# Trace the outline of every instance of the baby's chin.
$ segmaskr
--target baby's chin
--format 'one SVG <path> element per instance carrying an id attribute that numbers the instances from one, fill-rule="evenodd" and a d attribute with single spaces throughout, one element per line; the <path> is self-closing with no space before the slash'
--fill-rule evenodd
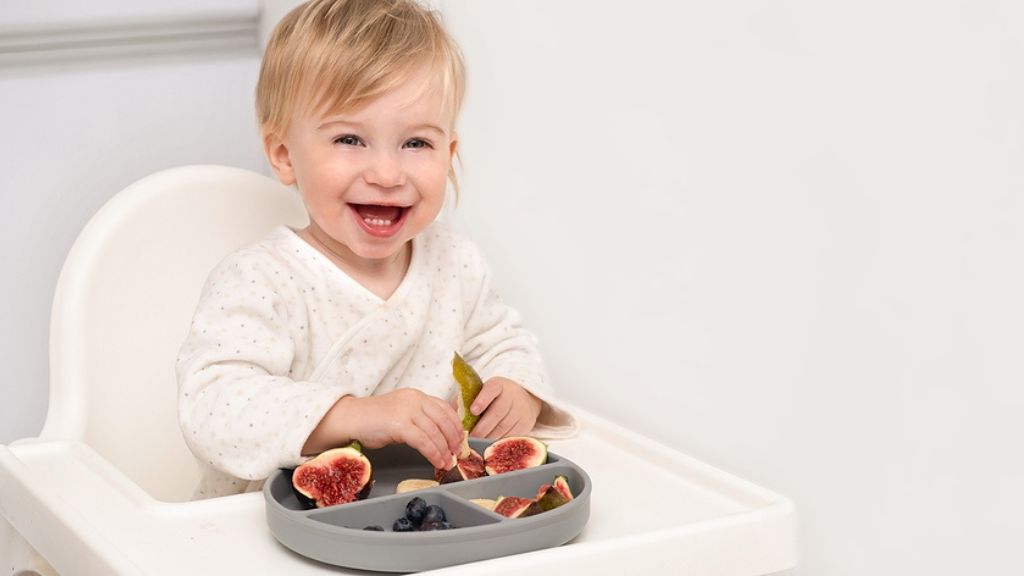
<path id="1" fill-rule="evenodd" d="M 383 262 L 394 259 L 401 254 L 412 241 L 408 238 L 400 237 L 388 239 L 386 242 L 357 242 L 353 245 L 349 245 L 349 249 L 358 257 L 364 260 L 371 261 L 379 261 Z"/>

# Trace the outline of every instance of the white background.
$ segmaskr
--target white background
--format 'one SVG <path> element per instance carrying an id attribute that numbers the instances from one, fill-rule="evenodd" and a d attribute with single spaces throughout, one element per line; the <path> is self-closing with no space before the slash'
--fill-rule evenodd
<path id="1" fill-rule="evenodd" d="M 791 497 L 798 505 L 804 560 L 800 576 L 1022 574 L 1023 513 L 1024 297 L 1024 5 L 1013 0 L 704 2 L 546 0 L 446 0 L 438 3 L 467 55 L 471 88 L 462 120 L 463 197 L 454 217 L 484 246 L 506 294 L 537 333 L 563 396 L 692 455 Z M 0 361 L 8 368 L 0 389 L 0 442 L 37 433 L 46 403 L 46 322 L 56 274 L 75 234 L 108 195 L 147 173 L 183 163 L 214 162 L 263 169 L 250 106 L 258 56 L 254 55 L 33 73 L 0 71 L 2 238 Z"/>

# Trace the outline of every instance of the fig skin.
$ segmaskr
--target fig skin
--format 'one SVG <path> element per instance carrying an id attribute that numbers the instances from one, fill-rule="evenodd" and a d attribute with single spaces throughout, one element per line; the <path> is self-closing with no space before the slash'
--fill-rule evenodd
<path id="1" fill-rule="evenodd" d="M 545 484 L 541 487 L 535 500 L 537 505 L 541 511 L 549 511 L 561 506 L 569 502 L 561 492 L 552 485 Z"/>
<path id="2" fill-rule="evenodd" d="M 570 501 L 574 498 L 569 487 L 567 477 L 563 475 L 557 475 L 552 484 L 544 484 L 539 488 L 535 499 L 542 509 L 546 511 L 556 508 Z"/>
<path id="3" fill-rule="evenodd" d="M 544 443 L 534 438 L 526 436 L 504 438 L 496 441 L 485 449 L 484 454 L 485 470 L 488 475 L 498 475 L 503 473 L 535 467 L 546 463 L 548 454 L 547 447 Z"/>

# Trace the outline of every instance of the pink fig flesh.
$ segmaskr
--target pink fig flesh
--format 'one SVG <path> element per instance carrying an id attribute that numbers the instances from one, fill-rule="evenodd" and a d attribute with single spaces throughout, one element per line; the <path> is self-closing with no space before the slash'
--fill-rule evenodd
<path id="1" fill-rule="evenodd" d="M 496 441 L 487 447 L 484 452 L 485 470 L 488 475 L 495 475 L 542 465 L 547 461 L 547 447 L 540 441 L 530 437 L 522 436 L 504 438 Z"/>
<path id="2" fill-rule="evenodd" d="M 485 475 L 485 467 L 484 460 L 478 452 L 470 449 L 467 453 L 460 454 L 457 458 L 454 466 L 447 470 L 435 469 L 435 478 L 439 483 L 443 484 L 478 478 Z"/>
<path id="3" fill-rule="evenodd" d="M 346 447 L 326 451 L 297 467 L 292 474 L 292 483 L 296 492 L 313 501 L 317 507 L 326 507 L 366 498 L 372 485 L 372 468 L 367 457 L 353 447 Z"/>
<path id="4" fill-rule="evenodd" d="M 563 475 L 560 475 L 555 478 L 553 486 L 567 501 L 571 501 L 574 497 L 569 486 L 567 477 Z"/>
<path id="5" fill-rule="evenodd" d="M 531 499 L 511 496 L 500 497 L 497 502 L 493 511 L 506 517 L 513 518 L 522 517 L 535 502 Z"/>

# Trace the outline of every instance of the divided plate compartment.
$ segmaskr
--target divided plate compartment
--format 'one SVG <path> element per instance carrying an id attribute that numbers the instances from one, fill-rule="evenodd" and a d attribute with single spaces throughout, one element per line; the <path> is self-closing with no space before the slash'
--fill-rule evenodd
<path id="1" fill-rule="evenodd" d="M 399 481 L 411 478 L 433 478 L 433 468 L 419 453 L 404 445 L 394 445 L 382 449 L 364 451 L 372 464 L 374 485 L 367 500 L 305 511 L 294 494 L 288 473 L 277 471 L 264 484 L 267 521 L 272 533 L 283 545 L 308 558 L 343 567 L 389 572 L 408 572 L 425 570 L 557 546 L 572 540 L 581 532 L 589 517 L 591 482 L 585 471 L 570 461 L 549 452 L 547 463 L 538 467 L 398 494 L 394 492 Z M 478 498 L 497 499 L 500 495 L 534 498 L 542 484 L 552 484 L 557 475 L 566 476 L 574 499 L 558 508 L 525 518 L 506 518 L 469 501 Z M 428 505 L 437 504 L 443 508 L 453 528 L 446 530 L 401 533 L 390 531 L 394 521 L 404 515 L 406 504 L 415 497 L 421 497 Z M 482 455 L 490 440 L 470 439 L 470 446 Z M 383 527 L 385 531 L 370 531 L 363 528 L 374 525 Z"/>

